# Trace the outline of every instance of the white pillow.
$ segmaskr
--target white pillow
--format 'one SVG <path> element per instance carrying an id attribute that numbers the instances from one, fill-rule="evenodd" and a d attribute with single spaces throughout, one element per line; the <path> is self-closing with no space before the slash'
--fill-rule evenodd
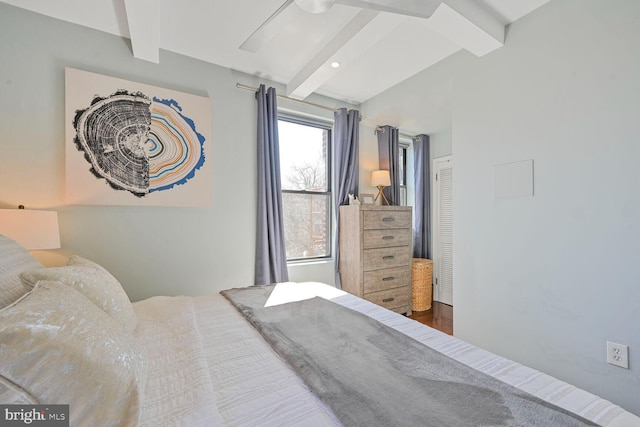
<path id="1" fill-rule="evenodd" d="M 30 269 L 43 268 L 43 265 L 36 259 L 23 247 L 13 240 L 0 234 L 0 309 L 10 305 L 30 290 L 20 280 L 19 273 Z"/>
<path id="2" fill-rule="evenodd" d="M 104 267 L 99 264 L 95 262 L 81 257 L 77 255 L 71 255 L 67 263 L 67 265 L 78 265 L 97 268 L 102 270 L 107 271 Z"/>
<path id="3" fill-rule="evenodd" d="M 70 404 L 70 425 L 103 426 L 134 426 L 138 424 L 141 406 L 141 397 L 146 377 L 146 366 L 142 355 L 136 346 L 133 337 L 124 331 L 117 322 L 76 290 L 60 282 L 38 282 L 33 290 L 14 303 L 0 311 L 0 375 L 3 383 L 15 385 L 23 390 L 26 397 L 32 396 L 39 404 Z"/>
<path id="4" fill-rule="evenodd" d="M 1 375 L 0 376 L 0 402 L 3 404 L 23 405 L 38 404 L 37 400 L 27 392 L 20 387 Z"/>
<path id="5" fill-rule="evenodd" d="M 74 288 L 83 294 L 92 302 L 118 321 L 129 333 L 133 332 L 137 323 L 137 319 L 131 303 L 126 293 L 119 282 L 106 270 L 96 264 L 96 266 L 80 265 L 71 265 L 60 267 L 45 268 L 22 272 L 20 276 L 25 284 L 33 286 L 39 281 L 57 281 Z"/>

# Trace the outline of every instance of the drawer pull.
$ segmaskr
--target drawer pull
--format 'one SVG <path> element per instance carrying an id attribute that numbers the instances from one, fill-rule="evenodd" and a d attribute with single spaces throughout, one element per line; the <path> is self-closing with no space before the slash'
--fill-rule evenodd
<path id="1" fill-rule="evenodd" d="M 393 217 L 385 217 L 381 220 L 384 222 L 392 222 L 396 219 Z"/>
<path id="2" fill-rule="evenodd" d="M 388 256 L 383 256 L 382 259 L 385 260 L 389 260 L 394 259 L 394 256 L 390 255 L 386 255 Z"/>
<path id="3" fill-rule="evenodd" d="M 383 236 L 382 239 L 385 240 L 393 240 L 394 238 L 394 236 Z"/>
<path id="4" fill-rule="evenodd" d="M 392 302 L 394 300 L 393 296 L 392 298 L 388 298 L 381 300 L 385 303 Z"/>
<path id="5" fill-rule="evenodd" d="M 391 277 L 386 277 L 382 278 L 382 281 L 391 281 L 395 279 L 393 276 L 389 276 Z"/>

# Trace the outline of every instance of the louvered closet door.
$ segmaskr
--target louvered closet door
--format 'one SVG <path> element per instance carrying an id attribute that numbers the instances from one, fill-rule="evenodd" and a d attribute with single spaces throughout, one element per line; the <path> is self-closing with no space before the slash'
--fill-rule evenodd
<path id="1" fill-rule="evenodd" d="M 449 156 L 434 160 L 435 180 L 435 233 L 435 257 L 434 300 L 453 306 L 453 243 L 452 239 L 453 229 L 453 199 L 453 158 Z"/>

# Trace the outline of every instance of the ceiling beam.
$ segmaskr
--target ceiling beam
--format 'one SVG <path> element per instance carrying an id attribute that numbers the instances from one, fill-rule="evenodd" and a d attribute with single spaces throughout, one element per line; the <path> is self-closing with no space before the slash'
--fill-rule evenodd
<path id="1" fill-rule="evenodd" d="M 125 5 L 128 25 L 133 53 L 134 57 L 140 59 L 159 64 L 160 34 L 159 9 L 159 0 L 125 0 Z"/>
<path id="2" fill-rule="evenodd" d="M 335 70 L 329 66 L 330 61 L 338 60 L 344 67 L 348 67 L 349 60 L 364 54 L 385 35 L 394 29 L 407 16 L 424 18 L 429 27 L 475 55 L 482 56 L 504 45 L 504 34 L 505 26 L 497 17 L 473 0 L 337 0 L 336 3 L 361 7 L 366 6 L 347 23 L 287 84 L 287 96 L 299 99 L 304 99 L 319 88 L 343 68 Z M 391 13 L 379 13 L 383 10 Z"/>
<path id="3" fill-rule="evenodd" d="M 290 22 L 295 20 L 302 13 L 301 9 L 292 4 L 294 0 L 287 0 L 238 47 L 242 50 L 253 53 L 257 52 L 265 45 L 276 35 L 280 32 L 282 28 Z"/>
<path id="4" fill-rule="evenodd" d="M 345 5 L 353 7 L 364 8 L 379 11 L 421 18 L 429 18 L 434 12 L 440 4 L 442 0 L 336 0 L 337 4 Z"/>
<path id="5" fill-rule="evenodd" d="M 330 60 L 340 59 L 343 63 L 348 55 L 342 58 L 338 58 L 338 53 L 348 47 L 351 40 L 357 35 L 379 15 L 380 12 L 364 9 L 359 12 L 319 51 L 316 54 L 287 84 L 287 95 L 294 98 L 303 99 L 313 92 L 328 80 L 337 70 L 331 68 L 328 64 Z M 373 44 L 373 40 L 369 39 L 369 46 Z"/>
<path id="6" fill-rule="evenodd" d="M 484 8 L 474 0 L 443 0 L 441 4 L 427 21 L 428 25 L 433 29 L 457 44 L 464 49 L 478 56 L 482 56 L 504 45 L 505 31 L 505 25 L 500 19 Z"/>
<path id="7" fill-rule="evenodd" d="M 335 0 L 339 4 L 426 19 L 432 28 L 476 55 L 481 56 L 497 48 L 504 44 L 504 23 L 475 0 Z"/>

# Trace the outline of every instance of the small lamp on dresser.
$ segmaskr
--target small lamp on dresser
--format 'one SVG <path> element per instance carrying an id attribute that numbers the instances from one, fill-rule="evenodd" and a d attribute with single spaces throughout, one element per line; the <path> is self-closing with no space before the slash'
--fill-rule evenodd
<path id="1" fill-rule="evenodd" d="M 57 212 L 53 211 L 33 210 L 24 209 L 24 206 L 20 205 L 19 209 L 0 209 L 0 234 L 1 234 L 14 240 L 28 250 L 41 250 L 56 249 L 60 248 L 60 241 L 58 219 Z"/>
<path id="2" fill-rule="evenodd" d="M 371 183 L 372 186 L 376 186 L 378 189 L 378 193 L 374 201 L 377 201 L 378 198 L 381 197 L 381 205 L 383 199 L 386 203 L 386 205 L 391 205 L 383 192 L 383 188 L 391 185 L 390 178 L 390 172 L 387 170 L 377 170 L 372 172 Z"/>

